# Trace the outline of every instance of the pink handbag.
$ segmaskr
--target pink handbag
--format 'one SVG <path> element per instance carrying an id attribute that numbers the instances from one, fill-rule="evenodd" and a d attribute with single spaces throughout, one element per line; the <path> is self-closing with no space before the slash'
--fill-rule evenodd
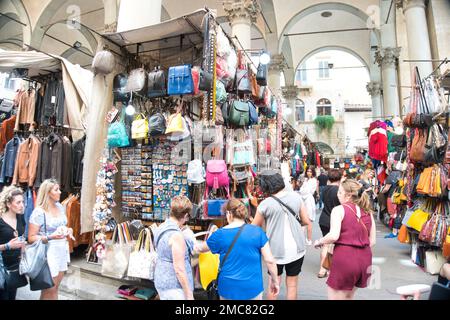
<path id="1" fill-rule="evenodd" d="M 207 186 L 216 189 L 220 187 L 229 187 L 229 178 L 226 164 L 224 160 L 210 160 L 207 162 L 206 175 L 206 180 Z"/>

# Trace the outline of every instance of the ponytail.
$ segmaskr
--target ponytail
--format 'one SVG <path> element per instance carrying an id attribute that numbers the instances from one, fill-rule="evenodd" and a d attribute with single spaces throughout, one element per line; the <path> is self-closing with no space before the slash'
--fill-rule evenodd
<path id="1" fill-rule="evenodd" d="M 352 198 L 352 202 L 358 206 L 364 211 L 368 213 L 372 214 L 373 212 L 369 196 L 360 183 L 353 179 L 347 179 L 341 183 L 344 190 L 347 194 L 350 194 Z"/>
<path id="2" fill-rule="evenodd" d="M 354 203 L 367 213 L 368 213 L 372 214 L 373 209 L 372 208 L 369 196 L 367 193 L 368 192 L 363 191 L 361 195 Z M 362 191 L 362 188 L 361 189 Z"/>

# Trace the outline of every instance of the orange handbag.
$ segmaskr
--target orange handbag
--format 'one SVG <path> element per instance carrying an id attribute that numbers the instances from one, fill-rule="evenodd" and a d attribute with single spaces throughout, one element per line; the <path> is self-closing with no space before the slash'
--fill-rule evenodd
<path id="1" fill-rule="evenodd" d="M 399 242 L 404 243 L 410 243 L 410 239 L 408 230 L 406 226 L 404 225 L 402 225 L 399 231 L 398 236 L 397 238 Z"/>
<path id="2" fill-rule="evenodd" d="M 412 143 L 411 142 L 410 159 L 414 162 L 423 162 L 425 159 L 425 147 L 427 140 L 427 135 L 425 130 L 416 129 L 416 130 Z"/>
<path id="3" fill-rule="evenodd" d="M 446 259 L 450 259 L 450 228 L 449 226 L 447 233 L 446 238 L 443 245 L 443 255 Z"/>

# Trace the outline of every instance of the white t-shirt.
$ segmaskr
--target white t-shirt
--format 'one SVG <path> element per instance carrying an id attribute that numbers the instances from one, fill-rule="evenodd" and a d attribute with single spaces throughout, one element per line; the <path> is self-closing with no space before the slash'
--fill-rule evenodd
<path id="1" fill-rule="evenodd" d="M 288 264 L 297 260 L 305 256 L 306 252 L 306 251 L 301 252 L 297 254 L 297 245 L 293 236 L 289 220 L 287 217 L 288 212 L 285 212 L 284 219 L 284 228 L 285 232 L 284 233 L 285 254 L 283 259 L 280 259 L 276 260 L 276 263 L 281 265 Z"/>

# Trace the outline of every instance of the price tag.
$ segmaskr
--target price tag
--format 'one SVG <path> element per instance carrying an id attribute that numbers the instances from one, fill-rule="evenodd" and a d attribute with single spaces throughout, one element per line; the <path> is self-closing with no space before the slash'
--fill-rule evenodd
<path id="1" fill-rule="evenodd" d="M 54 104 L 56 103 L 56 96 L 52 96 L 51 99 L 51 103 Z"/>

